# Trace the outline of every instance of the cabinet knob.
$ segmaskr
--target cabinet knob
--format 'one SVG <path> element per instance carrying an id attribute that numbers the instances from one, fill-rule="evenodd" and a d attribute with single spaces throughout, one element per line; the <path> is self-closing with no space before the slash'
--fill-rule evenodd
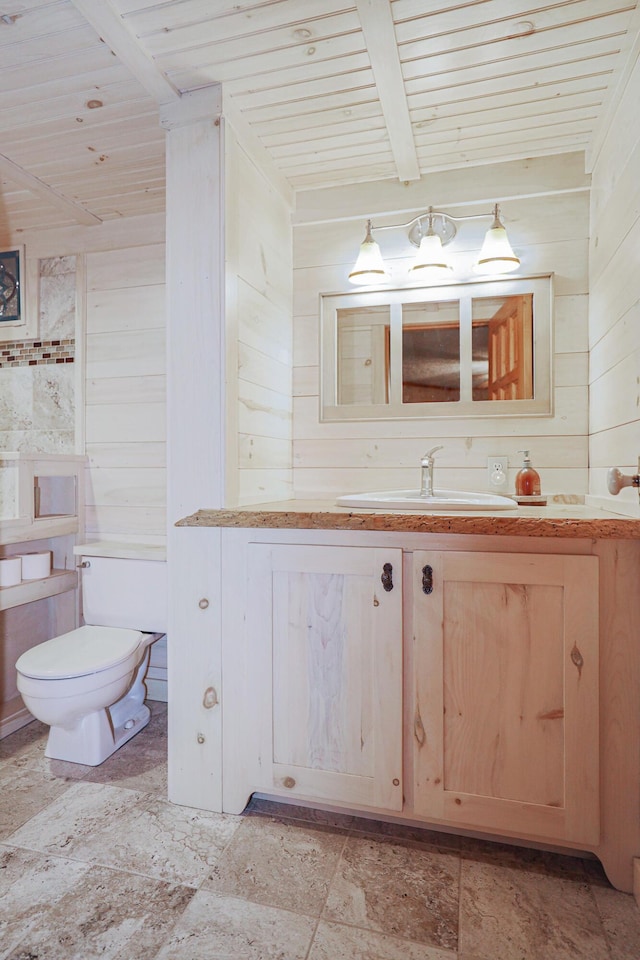
<path id="1" fill-rule="evenodd" d="M 285 788 L 291 789 L 295 786 L 296 782 L 294 778 L 290 776 L 286 776 L 282 782 Z"/>
<path id="2" fill-rule="evenodd" d="M 390 592 L 393 588 L 393 578 L 392 580 L 393 569 L 392 564 L 386 562 L 383 566 L 383 572 L 381 576 L 381 582 L 385 591 Z"/>
<path id="3" fill-rule="evenodd" d="M 209 605 L 209 600 L 205 598 L 201 598 L 199 602 L 199 608 L 203 610 L 207 609 Z"/>

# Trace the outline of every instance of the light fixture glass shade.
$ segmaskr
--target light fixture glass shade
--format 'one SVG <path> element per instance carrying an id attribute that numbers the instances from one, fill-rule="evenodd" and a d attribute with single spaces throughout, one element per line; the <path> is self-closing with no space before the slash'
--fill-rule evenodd
<path id="1" fill-rule="evenodd" d="M 496 207 L 493 224 L 487 232 L 479 256 L 478 260 L 474 266 L 474 271 L 478 273 L 491 274 L 498 274 L 510 272 L 518 268 L 520 261 L 513 251 L 505 229 L 499 218 Z"/>
<path id="2" fill-rule="evenodd" d="M 353 269 L 348 276 L 349 282 L 359 285 L 364 285 L 390 281 L 387 273 L 378 243 L 373 238 L 371 232 L 371 220 L 367 224 L 367 232 L 364 240 L 361 245 L 359 254 Z"/>
<path id="3" fill-rule="evenodd" d="M 449 279 L 453 269 L 443 250 L 441 239 L 437 234 L 431 232 L 422 237 L 415 260 L 409 272 L 412 279 L 417 279 L 428 282 Z"/>

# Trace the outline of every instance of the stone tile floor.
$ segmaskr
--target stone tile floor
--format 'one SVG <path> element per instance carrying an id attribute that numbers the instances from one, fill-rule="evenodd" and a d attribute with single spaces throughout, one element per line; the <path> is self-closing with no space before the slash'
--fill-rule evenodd
<path id="1" fill-rule="evenodd" d="M 613 890 L 595 862 L 316 811 L 254 799 L 242 816 L 217 815 L 166 802 L 166 705 L 152 702 L 152 721 L 143 732 L 97 769 L 44 759 L 47 728 L 35 722 L 0 742 L 0 960 L 359 960 L 640 960 L 640 913 L 632 897 Z"/>

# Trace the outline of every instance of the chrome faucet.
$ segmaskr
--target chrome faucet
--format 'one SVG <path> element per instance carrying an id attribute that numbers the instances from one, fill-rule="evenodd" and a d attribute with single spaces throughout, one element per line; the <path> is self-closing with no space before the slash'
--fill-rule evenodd
<path id="1" fill-rule="evenodd" d="M 420 463 L 421 465 L 421 482 L 420 497 L 429 497 L 433 496 L 433 484 L 434 454 L 439 450 L 443 449 L 442 444 L 433 448 L 422 456 Z"/>

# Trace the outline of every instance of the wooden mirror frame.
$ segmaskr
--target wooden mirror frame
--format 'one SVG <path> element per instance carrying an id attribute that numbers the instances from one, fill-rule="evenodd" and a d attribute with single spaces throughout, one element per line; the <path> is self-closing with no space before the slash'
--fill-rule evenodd
<path id="1" fill-rule="evenodd" d="M 432 286 L 359 291 L 337 294 L 322 294 L 320 298 L 320 421 L 496 417 L 544 417 L 553 415 L 552 324 L 553 290 L 552 275 L 525 278 L 489 280 Z M 533 295 L 533 399 L 472 400 L 471 370 L 472 299 L 505 297 L 527 294 Z M 422 402 L 403 403 L 401 399 L 402 375 L 393 366 L 401 366 L 402 304 L 429 303 L 457 300 L 460 306 L 460 323 L 461 399 L 456 401 Z M 390 364 L 389 379 L 392 395 L 390 402 L 358 404 L 342 404 L 338 402 L 338 310 L 363 306 L 390 306 Z"/>

